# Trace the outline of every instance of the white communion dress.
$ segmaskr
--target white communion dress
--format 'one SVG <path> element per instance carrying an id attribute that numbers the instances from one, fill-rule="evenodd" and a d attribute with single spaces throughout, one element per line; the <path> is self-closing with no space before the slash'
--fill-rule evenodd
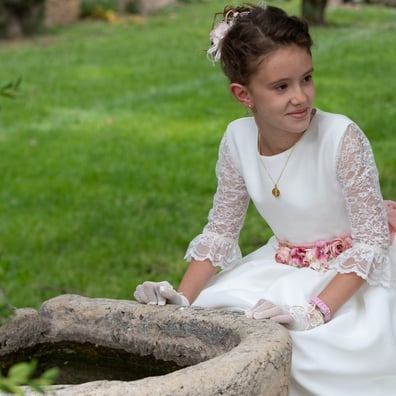
<path id="1" fill-rule="evenodd" d="M 186 259 L 211 260 L 214 265 L 222 268 L 192 304 L 198 306 L 245 310 L 253 307 L 259 299 L 263 298 L 281 305 L 307 305 L 310 295 L 318 295 L 337 273 L 356 273 L 366 280 L 365 284 L 339 309 L 328 323 L 306 331 L 290 331 L 293 343 L 290 396 L 396 396 L 396 243 L 390 244 L 388 220 L 378 181 L 378 174 L 369 141 L 356 124 L 346 117 L 316 110 L 309 127 L 295 147 L 279 183 L 280 197 L 275 197 L 270 193 L 274 186 L 264 167 L 262 161 L 274 179 L 279 175 L 291 150 L 273 156 L 260 158 L 258 151 L 258 132 L 254 119 L 250 117 L 239 119 L 230 123 L 221 142 L 216 170 L 218 186 L 207 224 L 200 235 L 192 240 L 186 254 Z M 237 243 L 250 199 L 275 234 L 264 246 L 243 258 Z"/>

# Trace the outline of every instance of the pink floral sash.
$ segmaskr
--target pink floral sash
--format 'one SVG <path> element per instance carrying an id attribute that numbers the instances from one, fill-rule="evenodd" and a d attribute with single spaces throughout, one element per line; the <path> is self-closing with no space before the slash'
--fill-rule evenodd
<path id="1" fill-rule="evenodd" d="M 293 266 L 299 268 L 310 268 L 319 271 L 327 271 L 329 268 L 329 262 L 338 256 L 343 252 L 352 246 L 352 239 L 350 235 L 346 235 L 329 241 L 319 240 L 311 245 L 298 246 L 290 244 L 286 242 L 279 241 L 279 246 L 275 256 L 275 261 L 279 263 Z"/>
<path id="2" fill-rule="evenodd" d="M 329 268 L 329 262 L 336 258 L 343 252 L 352 247 L 352 239 L 350 235 L 346 235 L 328 241 L 322 240 L 317 241 L 313 244 L 309 245 L 298 246 L 278 240 L 279 246 L 275 255 L 275 261 L 279 263 L 293 266 L 299 268 L 310 268 L 319 271 L 327 271 Z M 388 200 L 384 201 L 388 219 L 390 238 L 390 242 L 392 245 L 396 232 L 396 202 Z"/>

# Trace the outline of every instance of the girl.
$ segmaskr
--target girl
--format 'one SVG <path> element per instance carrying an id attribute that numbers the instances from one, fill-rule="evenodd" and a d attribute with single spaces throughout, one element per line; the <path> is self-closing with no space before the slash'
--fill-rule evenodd
<path id="1" fill-rule="evenodd" d="M 315 95 L 311 49 L 312 43 L 307 24 L 275 7 L 242 6 L 225 8 L 222 21 L 211 32 L 212 47 L 207 52 L 213 61 L 219 61 L 230 82 L 230 92 L 241 104 L 252 111 L 253 116 L 236 120 L 230 123 L 221 142 L 217 167 L 218 185 L 208 223 L 201 234 L 192 241 L 186 253 L 189 266 L 176 293 L 168 282 L 145 282 L 136 288 L 135 297 L 139 302 L 162 305 L 166 303 L 240 309 L 252 320 L 271 319 L 288 327 L 293 341 L 292 376 L 290 392 L 291 396 L 353 396 L 396 395 L 396 312 L 395 307 L 396 253 L 392 244 L 394 228 L 389 228 L 385 204 L 395 211 L 394 203 L 382 201 L 377 170 L 369 142 L 357 125 L 347 117 L 322 111 L 313 106 Z M 264 246 L 242 259 L 238 246 L 238 239 L 250 199 L 275 234 Z"/>

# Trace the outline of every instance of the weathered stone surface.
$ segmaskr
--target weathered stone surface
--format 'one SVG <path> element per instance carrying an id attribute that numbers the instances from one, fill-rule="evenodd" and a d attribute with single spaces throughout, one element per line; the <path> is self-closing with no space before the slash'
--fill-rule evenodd
<path id="1" fill-rule="evenodd" d="M 137 6 L 138 9 L 141 14 L 146 16 L 152 14 L 165 7 L 170 5 L 174 5 L 176 2 L 176 0 L 136 0 Z"/>
<path id="2" fill-rule="evenodd" d="M 80 0 L 45 0 L 45 25 L 49 26 L 64 25 L 75 23 L 79 20 L 81 8 L 81 4 Z"/>
<path id="3" fill-rule="evenodd" d="M 46 332 L 51 325 L 40 316 L 36 310 L 28 308 L 16 310 L 15 317 L 9 322 L 0 327 L 0 357 L 9 354 L 13 353 L 21 348 L 21 344 L 25 348 L 35 345 L 41 340 L 42 334 Z"/>
<path id="4" fill-rule="evenodd" d="M 168 374 L 129 382 L 117 381 L 94 381 L 79 385 L 58 385 L 53 388 L 56 396 L 148 395 L 152 396 L 181 395 L 249 395 L 284 396 L 288 394 L 291 353 L 291 342 L 287 331 L 281 326 L 269 321 L 253 321 L 236 312 L 196 308 L 181 309 L 176 306 L 169 305 L 162 307 L 142 305 L 130 301 L 103 299 L 91 299 L 73 295 L 65 295 L 45 302 L 38 312 L 20 312 L 15 320 L 0 329 L 0 358 L 15 350 L 18 344 L 20 348 L 42 343 L 68 341 L 86 343 L 121 349 L 144 356 L 153 354 L 157 359 L 172 361 L 182 366 L 190 366 Z M 35 395 L 32 391 L 25 389 L 26 395 Z M 12 335 L 13 342 L 3 342 Z"/>

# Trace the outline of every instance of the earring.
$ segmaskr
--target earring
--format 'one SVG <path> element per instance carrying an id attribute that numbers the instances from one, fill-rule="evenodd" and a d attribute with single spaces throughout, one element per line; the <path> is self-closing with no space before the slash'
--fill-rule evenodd
<path id="1" fill-rule="evenodd" d="M 246 116 L 252 116 L 253 114 L 254 105 L 252 103 L 248 103 L 246 109 Z"/>

